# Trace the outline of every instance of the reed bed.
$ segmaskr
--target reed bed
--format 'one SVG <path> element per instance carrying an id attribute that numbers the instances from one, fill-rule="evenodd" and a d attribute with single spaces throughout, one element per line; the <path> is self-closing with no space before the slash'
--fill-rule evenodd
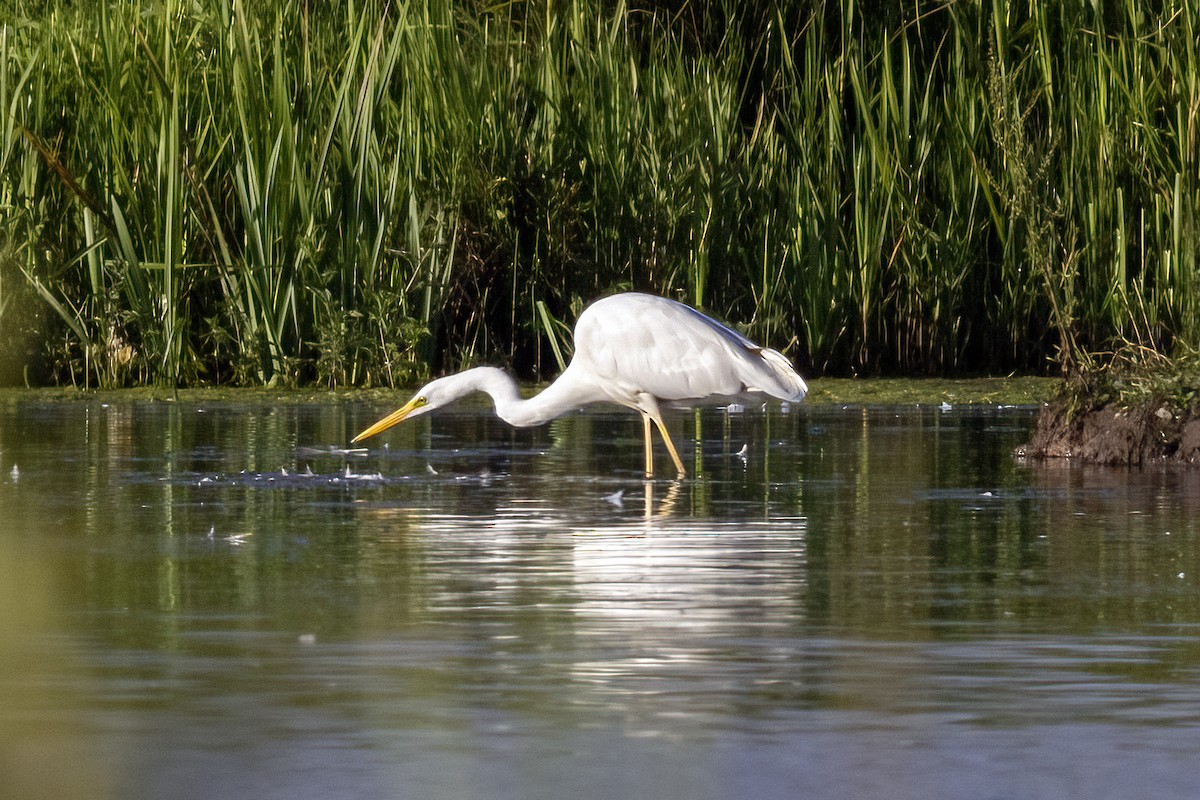
<path id="1" fill-rule="evenodd" d="M 821 374 L 1045 371 L 1130 342 L 1162 352 L 1200 345 L 1197 246 L 1200 193 L 1200 2 L 1169 0 L 1151 14 L 1141 4 L 738 2 L 423 3 L 376 0 L 336 3 L 272 0 L 113 0 L 94 7 L 62 0 L 0 0 L 0 342 L 0 366 L 20 362 L 28 379 L 87 385 L 397 385 L 480 360 L 510 364 L 527 377 L 553 374 L 569 352 L 568 321 L 594 296 L 631 287 L 677 297 L 712 311 Z"/>

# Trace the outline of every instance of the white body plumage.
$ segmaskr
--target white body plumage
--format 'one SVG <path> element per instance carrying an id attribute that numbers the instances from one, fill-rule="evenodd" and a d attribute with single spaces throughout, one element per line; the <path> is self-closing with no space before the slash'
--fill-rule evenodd
<path id="1" fill-rule="evenodd" d="M 664 298 L 638 293 L 624 293 L 597 300 L 581 313 L 574 331 L 574 356 L 565 371 L 546 389 L 530 399 L 521 399 L 514 380 L 498 368 L 482 367 L 434 380 L 421 389 L 405 406 L 359 434 L 354 442 L 380 432 L 405 419 L 442 407 L 478 390 L 492 396 L 497 414 L 508 423 L 520 427 L 540 425 L 572 409 L 595 403 L 609 402 L 639 411 L 643 417 L 647 476 L 653 473 L 650 428 L 651 421 L 658 427 L 681 476 L 686 472 L 664 427 L 660 406 L 742 402 L 770 397 L 793 403 L 804 398 L 808 387 L 785 356 L 772 349 L 760 347 L 737 332 L 686 305 Z"/>

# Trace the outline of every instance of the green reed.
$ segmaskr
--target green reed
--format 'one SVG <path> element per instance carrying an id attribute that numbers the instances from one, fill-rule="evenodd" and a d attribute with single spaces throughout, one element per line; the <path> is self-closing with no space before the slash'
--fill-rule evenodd
<path id="1" fill-rule="evenodd" d="M 569 349 L 562 326 L 596 295 L 631 287 L 666 294 L 706 307 L 820 372 L 1034 370 L 1130 342 L 1164 351 L 1200 342 L 1197 285 L 1200 123 L 1199 3 L 1175 0 L 1151 16 L 1138 4 L 935 3 L 859 5 L 849 0 L 808 3 L 659 3 L 461 4 L 367 0 L 350 4 L 241 0 L 77 3 L 0 0 L 0 337 L 42 342 L 29 363 L 44 377 L 86 385 L 229 383 L 395 385 L 487 358 L 550 375 Z"/>

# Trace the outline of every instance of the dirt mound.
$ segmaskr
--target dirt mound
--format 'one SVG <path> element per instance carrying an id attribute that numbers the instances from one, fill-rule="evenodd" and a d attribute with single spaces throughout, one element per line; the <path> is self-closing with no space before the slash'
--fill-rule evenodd
<path id="1" fill-rule="evenodd" d="M 1087 463 L 1136 466 L 1152 463 L 1171 463 L 1200 464 L 1200 417 L 1160 401 L 1148 402 L 1133 408 L 1122 408 L 1112 404 L 1071 414 L 1065 401 L 1057 400 L 1042 407 L 1033 439 L 1015 451 L 1018 456 L 1037 458 L 1067 458 Z"/>

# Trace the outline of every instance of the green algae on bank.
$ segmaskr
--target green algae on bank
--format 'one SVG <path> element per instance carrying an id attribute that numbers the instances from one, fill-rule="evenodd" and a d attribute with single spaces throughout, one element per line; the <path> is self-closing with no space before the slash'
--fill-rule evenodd
<path id="1" fill-rule="evenodd" d="M 1036 405 L 1046 402 L 1054 395 L 1061 383 L 1061 379 L 1035 376 L 1009 376 L 959 379 L 921 378 L 892 378 L 858 379 L 822 378 L 809 381 L 810 391 L 804 402 L 811 405 L 832 404 L 875 405 L 923 405 L 927 404 L 976 405 Z"/>
<path id="2" fill-rule="evenodd" d="M 847 379 L 837 378 L 818 378 L 809 381 L 810 392 L 804 402 L 809 405 L 919 405 L 948 403 L 952 405 L 990 404 L 1009 405 L 1032 405 L 1049 401 L 1062 382 L 1054 378 L 1022 376 L 960 379 L 910 378 Z M 331 404 L 355 402 L 391 402 L 408 396 L 413 389 L 333 389 L 194 388 L 174 390 L 160 387 L 143 387 L 114 390 L 82 390 L 69 387 L 48 388 L 0 388 L 0 405 L 22 402 L 71 402 L 86 400 L 111 403 L 134 402 L 235 402 L 258 404 Z M 539 387 L 528 387 L 525 393 L 534 393 Z"/>

